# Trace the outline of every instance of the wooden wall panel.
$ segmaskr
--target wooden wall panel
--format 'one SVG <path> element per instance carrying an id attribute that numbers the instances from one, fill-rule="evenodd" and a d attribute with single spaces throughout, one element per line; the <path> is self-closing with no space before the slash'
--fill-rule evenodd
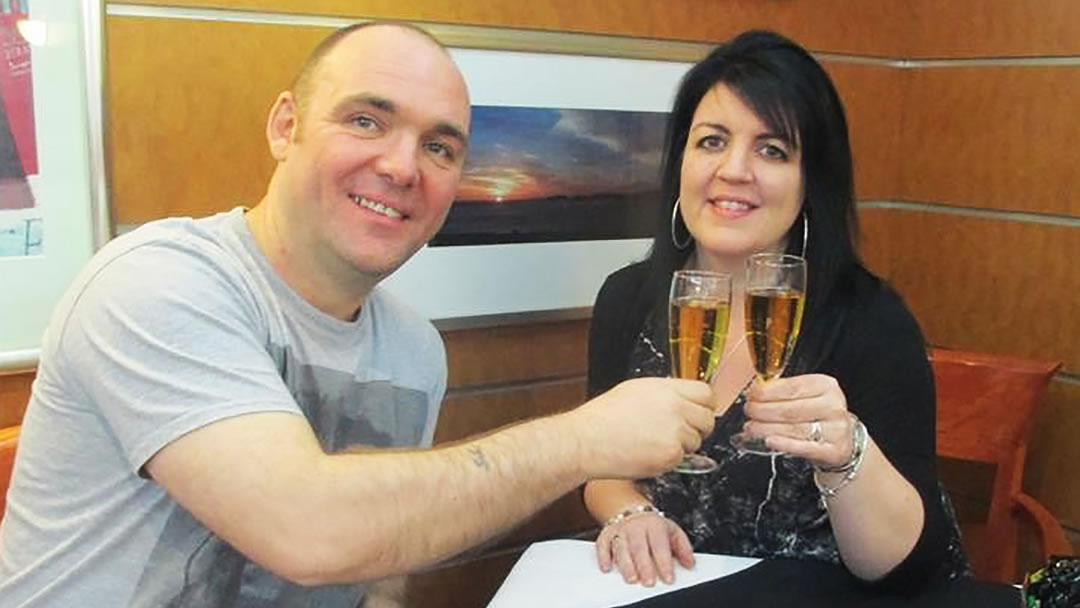
<path id="1" fill-rule="evenodd" d="M 910 71 L 900 149 L 903 155 L 900 197 L 908 200 L 943 202 L 959 206 L 1080 215 L 1080 171 L 1075 170 L 1080 157 L 1080 121 L 1076 114 L 1076 99 L 1080 98 L 1080 67 L 979 67 L 923 69 Z"/>
<path id="2" fill-rule="evenodd" d="M 575 379 L 547 382 L 537 382 L 511 388 L 450 393 L 444 401 L 439 418 L 435 438 L 436 443 L 455 441 L 514 423 L 571 409 L 584 402 L 585 384 L 583 379 Z"/>
<path id="3" fill-rule="evenodd" d="M 449 371 L 448 385 L 451 389 L 488 384 L 495 384 L 535 379 L 565 378 L 571 376 L 583 377 L 587 370 L 587 346 L 589 319 L 536 323 L 474 329 L 446 331 L 442 334 L 446 345 Z"/>
<path id="4" fill-rule="evenodd" d="M 526 546 L 537 541 L 581 535 L 594 536 L 598 525 L 585 508 L 582 489 L 578 488 L 560 498 L 508 533 L 495 541 L 494 546 L 500 550 Z"/>
<path id="5" fill-rule="evenodd" d="M 858 214 L 860 236 L 858 244 L 860 254 L 864 262 L 869 269 L 880 277 L 888 279 L 891 275 L 891 262 L 893 255 L 890 245 L 890 213 L 882 209 L 868 208 L 860 208 Z"/>
<path id="6" fill-rule="evenodd" d="M 199 21 L 183 21 L 114 17 L 107 19 L 109 151 L 113 213 L 117 224 L 139 223 L 166 216 L 204 215 L 240 204 L 253 205 L 262 197 L 272 166 L 264 135 L 266 116 L 278 92 L 288 87 L 301 61 L 328 30 L 323 29 Z"/>
<path id="7" fill-rule="evenodd" d="M 29 399 L 32 385 L 36 372 L 30 371 L 21 373 L 7 374 L 0 374 L 0 428 L 3 428 L 20 424 Z"/>
<path id="8" fill-rule="evenodd" d="M 914 14 L 905 2 L 867 2 L 860 0 L 728 0 L 721 2 L 710 0 L 550 0 L 543 2 L 521 2 L 517 0 L 490 0 L 463 2 L 459 0 L 421 0 L 410 2 L 395 0 L 369 0 L 363 3 L 345 0 L 144 0 L 140 4 L 200 7 L 225 7 L 235 9 L 343 16 L 391 18 L 432 22 L 701 41 L 721 41 L 747 28 L 768 28 L 783 32 L 815 50 L 875 55 L 896 56 L 910 44 L 906 36 Z"/>
<path id="9" fill-rule="evenodd" d="M 474 561 L 455 564 L 412 575 L 408 578 L 406 606 L 410 608 L 478 608 L 487 605 L 520 556 L 521 550 L 488 556 Z"/>
<path id="10" fill-rule="evenodd" d="M 906 55 L 918 57 L 997 57 L 1075 55 L 1080 54 L 1080 4 L 1074 0 L 933 0 L 909 0 L 913 23 Z"/>
<path id="11" fill-rule="evenodd" d="M 895 197 L 899 189 L 899 167 L 903 160 L 900 144 L 901 117 L 905 109 L 903 102 L 903 86 L 907 75 L 903 70 L 879 65 L 867 65 L 825 61 L 824 65 L 833 80 L 845 106 L 855 166 L 856 195 L 860 199 L 879 199 Z"/>
<path id="12" fill-rule="evenodd" d="M 134 224 L 169 215 L 204 215 L 240 204 L 253 205 L 262 195 L 272 167 L 263 134 L 266 115 L 275 95 L 289 85 L 293 74 L 307 53 L 327 31 L 321 28 L 118 17 L 107 19 L 110 162 L 113 210 L 116 224 Z M 859 193 L 864 197 L 884 197 L 896 194 L 901 71 L 886 67 L 828 63 L 847 106 L 857 164 Z M 258 56 L 258 62 L 238 58 Z"/>
<path id="13" fill-rule="evenodd" d="M 887 221 L 890 241 L 889 278 L 903 295 L 921 323 L 929 341 L 940 346 L 1063 360 L 1068 371 L 1080 372 L 1080 323 L 1076 323 L 1077 295 L 1080 291 L 1080 273 L 1077 268 L 1080 251 L 1080 229 L 1060 226 L 983 219 L 954 215 L 888 210 L 881 210 Z"/>

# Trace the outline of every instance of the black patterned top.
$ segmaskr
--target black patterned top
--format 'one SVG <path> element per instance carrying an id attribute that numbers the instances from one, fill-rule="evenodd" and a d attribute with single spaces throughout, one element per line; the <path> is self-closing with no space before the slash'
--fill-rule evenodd
<path id="1" fill-rule="evenodd" d="M 962 549 L 954 513 L 936 475 L 933 381 L 919 328 L 898 295 L 866 271 L 860 271 L 842 314 L 834 315 L 832 335 L 823 359 L 813 364 L 795 360 L 796 373 L 816 372 L 831 375 L 840 383 L 852 411 L 862 419 L 877 445 L 894 466 L 918 491 L 924 506 L 924 530 L 908 557 L 877 584 L 909 591 L 939 577 L 953 578 L 971 573 Z M 668 474 L 637 482 L 642 492 L 686 531 L 696 551 L 748 556 L 813 559 L 836 563 L 841 560 L 829 519 L 813 481 L 811 464 L 801 458 L 738 453 L 728 442 L 739 430 L 735 412 L 746 396 L 741 394 L 704 442 L 701 450 L 719 463 L 718 471 L 703 475 Z M 594 306 L 589 345 L 589 395 L 595 395 L 630 377 L 670 375 L 670 368 L 653 313 L 652 299 L 642 288 L 646 271 L 643 263 L 618 270 L 605 281 Z"/>
<path id="2" fill-rule="evenodd" d="M 712 434 L 706 438 L 700 451 L 718 462 L 718 469 L 710 474 L 690 475 L 674 472 L 639 482 L 639 487 L 653 503 L 686 531 L 696 551 L 758 557 L 809 557 L 839 564 L 839 554 L 827 515 L 812 480 L 812 468 L 806 460 L 782 455 L 764 456 L 736 451 L 729 442 L 731 436 L 740 431 L 741 417 L 736 414 L 747 398 L 743 392 L 722 417 L 718 418 Z M 666 355 L 647 337 L 651 334 L 651 320 L 635 342 L 628 377 L 667 376 L 670 368 Z"/>

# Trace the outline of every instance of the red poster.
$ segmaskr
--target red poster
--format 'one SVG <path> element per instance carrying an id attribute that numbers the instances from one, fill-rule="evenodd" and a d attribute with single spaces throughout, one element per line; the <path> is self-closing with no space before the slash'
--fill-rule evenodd
<path id="1" fill-rule="evenodd" d="M 38 174 L 34 120 L 30 46 L 17 30 L 17 22 L 28 18 L 24 3 L 17 0 L 6 0 L 0 6 L 0 53 L 0 99 L 18 155 L 24 175 Z"/>

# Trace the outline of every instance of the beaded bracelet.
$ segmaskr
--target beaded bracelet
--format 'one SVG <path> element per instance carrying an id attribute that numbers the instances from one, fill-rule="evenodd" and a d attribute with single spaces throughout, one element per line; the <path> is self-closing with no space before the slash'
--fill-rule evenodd
<path id="1" fill-rule="evenodd" d="M 665 517 L 664 513 L 651 504 L 639 504 L 625 509 L 607 520 L 604 527 L 612 526 L 637 516 L 648 513 L 653 513 L 661 517 Z"/>
<path id="2" fill-rule="evenodd" d="M 869 437 L 864 424 L 856 418 L 854 418 L 855 423 L 853 440 L 854 446 L 851 460 L 838 470 L 829 470 L 816 467 L 813 479 L 814 483 L 822 497 L 822 504 L 826 504 L 826 499 L 832 499 L 836 497 L 839 491 L 851 483 L 856 477 L 863 461 L 865 455 Z M 833 487 L 822 484 L 817 477 L 817 473 L 826 472 L 841 472 L 841 469 L 845 474 Z"/>

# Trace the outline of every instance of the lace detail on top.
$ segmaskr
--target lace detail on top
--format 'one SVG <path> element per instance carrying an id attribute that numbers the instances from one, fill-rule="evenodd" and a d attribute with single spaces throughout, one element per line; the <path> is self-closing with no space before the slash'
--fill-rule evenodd
<path id="1" fill-rule="evenodd" d="M 729 443 L 730 437 L 739 431 L 736 412 L 747 399 L 744 393 L 738 396 L 725 415 L 717 419 L 713 433 L 704 440 L 700 451 L 714 459 L 720 468 L 708 475 L 687 475 L 673 472 L 638 482 L 639 487 L 653 502 L 686 531 L 696 551 L 758 557 L 810 558 L 839 564 L 839 555 L 826 511 L 822 508 L 812 478 L 812 468 L 807 461 L 796 458 L 739 454 Z M 634 344 L 630 359 L 630 377 L 670 375 L 668 358 L 650 337 L 653 322 L 651 315 Z"/>
<path id="2" fill-rule="evenodd" d="M 730 445 L 729 438 L 740 430 L 736 413 L 747 400 L 744 392 L 739 395 L 725 414 L 717 419 L 713 433 L 705 439 L 700 451 L 718 462 L 718 471 L 704 475 L 687 475 L 673 472 L 637 482 L 639 489 L 687 533 L 695 551 L 765 558 L 798 558 L 840 563 L 840 557 L 827 512 L 822 505 L 812 477 L 812 466 L 802 458 L 741 454 Z M 650 315 L 634 343 L 629 362 L 629 377 L 670 376 L 669 358 L 652 340 L 654 320 Z M 947 515 L 952 522 L 946 576 L 953 578 L 970 573 L 961 545 L 951 505 L 943 492 Z"/>

